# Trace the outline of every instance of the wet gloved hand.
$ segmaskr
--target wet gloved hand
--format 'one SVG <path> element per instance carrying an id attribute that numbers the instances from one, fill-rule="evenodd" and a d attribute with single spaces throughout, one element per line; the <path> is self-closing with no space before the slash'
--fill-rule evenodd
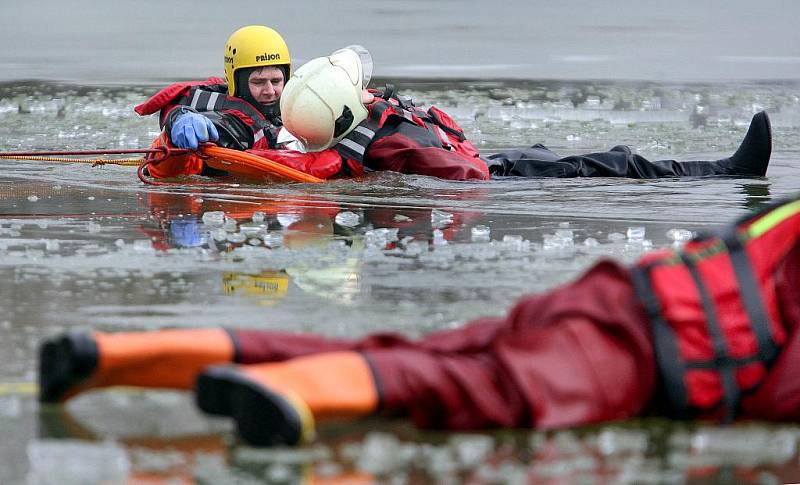
<path id="1" fill-rule="evenodd" d="M 183 220 L 175 219 L 170 222 L 169 231 L 169 242 L 175 246 L 183 248 L 202 246 L 205 242 L 200 230 L 199 224 L 197 220 Z"/>
<path id="2" fill-rule="evenodd" d="M 180 148 L 186 148 L 196 150 L 201 142 L 216 141 L 219 139 L 218 131 L 211 120 L 197 113 L 187 112 L 176 119 L 171 128 L 170 138 L 173 144 Z"/>

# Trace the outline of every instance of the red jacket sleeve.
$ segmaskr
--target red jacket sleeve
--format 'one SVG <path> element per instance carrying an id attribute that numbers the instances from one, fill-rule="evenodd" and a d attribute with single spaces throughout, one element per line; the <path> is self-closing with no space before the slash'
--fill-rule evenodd
<path id="1" fill-rule="evenodd" d="M 201 85 L 220 84 L 224 83 L 223 78 L 211 77 L 206 80 L 200 81 L 192 81 L 175 83 L 162 89 L 147 100 L 134 108 L 135 112 L 142 116 L 150 115 L 161 110 L 174 102 L 177 98 L 181 96 L 193 86 Z"/>

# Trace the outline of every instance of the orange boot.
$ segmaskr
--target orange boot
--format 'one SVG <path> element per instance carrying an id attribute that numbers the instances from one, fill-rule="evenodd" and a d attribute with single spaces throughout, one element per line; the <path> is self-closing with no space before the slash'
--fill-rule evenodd
<path id="1" fill-rule="evenodd" d="M 131 386 L 161 388 L 191 389 L 198 374 L 206 365 L 233 362 L 235 350 L 233 340 L 224 329 L 206 329 L 163 330 L 150 332 L 106 333 L 68 333 L 43 343 L 40 349 L 39 385 L 41 402 L 61 402 L 87 389 L 115 386 Z"/>
<path id="2" fill-rule="evenodd" d="M 201 372 L 196 385 L 198 407 L 207 413 L 233 417 L 242 439 L 256 446 L 305 444 L 314 438 L 316 420 L 356 418 L 365 416 L 377 411 L 379 398 L 373 374 L 365 358 L 355 351 L 329 352 L 295 358 L 284 362 L 237 366 L 213 366 Z"/>

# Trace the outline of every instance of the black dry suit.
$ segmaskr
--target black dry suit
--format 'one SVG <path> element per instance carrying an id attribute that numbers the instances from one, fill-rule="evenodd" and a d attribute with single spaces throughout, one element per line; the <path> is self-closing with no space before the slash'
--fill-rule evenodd
<path id="1" fill-rule="evenodd" d="M 679 162 L 672 160 L 649 161 L 640 155 L 635 154 L 626 146 L 621 145 L 604 152 L 562 157 L 540 144 L 521 150 L 512 150 L 486 157 L 490 172 L 494 176 L 555 177 L 612 177 L 649 178 L 718 175 L 740 175 L 761 176 L 765 175 L 771 152 L 771 128 L 769 120 L 765 112 L 759 112 L 754 116 L 747 133 L 740 147 L 731 157 L 715 161 L 697 161 Z"/>

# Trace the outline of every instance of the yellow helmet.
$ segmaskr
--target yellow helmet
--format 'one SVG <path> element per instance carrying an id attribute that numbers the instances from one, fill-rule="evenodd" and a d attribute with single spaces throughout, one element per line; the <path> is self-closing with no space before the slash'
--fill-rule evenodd
<path id="1" fill-rule="evenodd" d="M 284 72 L 287 80 L 290 74 L 291 60 L 288 48 L 284 40 L 280 34 L 269 27 L 258 25 L 251 25 L 239 29 L 230 36 L 225 46 L 224 59 L 224 69 L 229 95 L 233 96 L 236 91 L 235 74 L 237 70 L 250 67 L 287 66 Z"/>

